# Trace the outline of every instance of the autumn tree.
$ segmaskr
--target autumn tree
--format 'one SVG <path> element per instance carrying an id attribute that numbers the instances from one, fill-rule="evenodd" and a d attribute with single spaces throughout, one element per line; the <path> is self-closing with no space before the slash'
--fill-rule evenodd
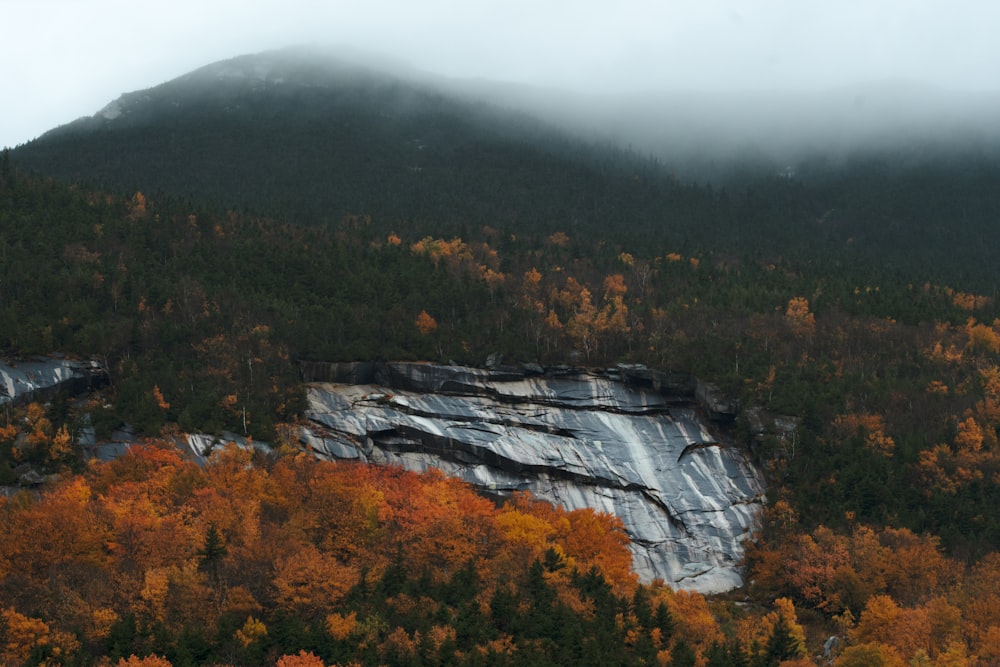
<path id="1" fill-rule="evenodd" d="M 855 437 L 861 440 L 868 449 L 883 456 L 892 457 L 896 445 L 892 437 L 886 434 L 884 421 L 881 415 L 866 413 L 850 413 L 837 416 L 833 421 L 832 428 L 834 432 L 845 439 Z"/>
<path id="2" fill-rule="evenodd" d="M 565 313 L 565 331 L 578 350 L 582 352 L 588 360 L 595 350 L 598 335 L 597 324 L 598 310 L 594 304 L 591 292 L 588 288 L 571 276 L 566 278 L 565 287 L 556 294 L 556 301 L 562 308 Z"/>
<path id="3" fill-rule="evenodd" d="M 422 310 L 415 320 L 415 325 L 418 331 L 423 335 L 429 335 L 437 329 L 438 325 L 434 317 L 429 314 L 424 310 Z"/>
<path id="4" fill-rule="evenodd" d="M 0 663 L 7 665 L 26 664 L 30 655 L 40 655 L 43 659 L 51 658 L 55 661 L 71 656 L 79 647 L 79 643 L 73 633 L 52 629 L 50 625 L 37 618 L 28 616 L 9 608 L 0 611 Z"/>
<path id="5" fill-rule="evenodd" d="M 877 643 L 865 643 L 848 647 L 840 655 L 834 663 L 835 667 L 905 667 L 906 663 L 895 648 Z"/>
<path id="6" fill-rule="evenodd" d="M 595 328 L 604 338 L 613 339 L 622 337 L 630 331 L 629 318 L 629 310 L 624 299 L 628 289 L 621 274 L 613 274 L 605 277 L 603 284 L 604 291 L 603 306 L 595 324 Z"/>
<path id="7" fill-rule="evenodd" d="M 815 331 L 815 317 L 810 310 L 810 305 L 807 298 L 799 296 L 789 299 L 785 313 L 785 321 L 790 330 L 796 337 L 803 338 L 811 338 Z"/>
<path id="8" fill-rule="evenodd" d="M 296 654 L 287 654 L 280 657 L 277 661 L 275 667 L 325 667 L 324 661 L 313 653 L 301 650 Z"/>
<path id="9" fill-rule="evenodd" d="M 172 663 L 164 657 L 153 655 L 143 657 L 139 657 L 132 654 L 129 658 L 121 658 L 115 665 L 115 667 L 172 667 Z"/>
<path id="10" fill-rule="evenodd" d="M 357 568 L 340 562 L 332 556 L 311 545 L 303 545 L 292 549 L 275 563 L 276 569 L 273 582 L 277 604 L 288 612 L 308 617 L 316 616 L 326 610 L 336 607 L 352 587 L 359 581 L 360 573 Z"/>
<path id="11" fill-rule="evenodd" d="M 540 356 L 543 351 L 547 352 L 552 346 L 552 339 L 546 334 L 553 329 L 546 323 L 549 312 L 541 287 L 542 275 L 537 268 L 533 267 L 524 273 L 521 281 L 519 299 L 518 304 L 526 314 L 525 323 L 529 339 L 533 341 L 536 356 Z"/>
<path id="12" fill-rule="evenodd" d="M 136 191 L 128 205 L 128 216 L 129 220 L 134 221 L 144 220 L 148 217 L 147 204 L 146 198 L 142 192 Z"/>

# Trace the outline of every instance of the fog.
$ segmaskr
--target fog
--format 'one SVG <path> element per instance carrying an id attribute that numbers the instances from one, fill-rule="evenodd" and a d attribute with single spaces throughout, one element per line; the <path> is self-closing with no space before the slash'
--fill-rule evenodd
<path id="1" fill-rule="evenodd" d="M 657 158 L 686 180 L 717 180 L 739 166 L 768 169 L 783 175 L 796 175 L 805 162 L 821 160 L 828 166 L 847 159 L 876 155 L 911 164 L 952 154 L 988 153 L 995 157 L 1000 155 L 1000 92 L 959 91 L 898 80 L 839 86 L 817 91 L 678 91 L 657 93 L 605 95 L 553 91 L 543 88 L 470 86 L 454 81 L 454 89 L 471 97 L 527 111 L 592 141 L 626 147 L 641 155 Z"/>
<path id="2" fill-rule="evenodd" d="M 128 0 L 3 2 L 5 37 L 0 43 L 5 69 L 0 117 L 0 145 L 15 146 L 76 118 L 92 114 L 124 92 L 148 88 L 220 59 L 303 43 L 338 47 L 374 60 L 438 76 L 469 93 L 544 115 L 592 137 L 617 142 L 651 154 L 708 163 L 735 153 L 760 154 L 779 162 L 796 160 L 809 146 L 837 152 L 879 141 L 899 143 L 920 139 L 975 141 L 975 132 L 991 134 L 1000 88 L 1000 42 L 993 33 L 1000 20 L 1000 4 L 986 1 L 874 0 L 815 4 L 780 0 L 626 1 L 621 2 L 509 0 L 502 2 L 375 0 L 365 3 L 292 0 L 138 3 Z"/>

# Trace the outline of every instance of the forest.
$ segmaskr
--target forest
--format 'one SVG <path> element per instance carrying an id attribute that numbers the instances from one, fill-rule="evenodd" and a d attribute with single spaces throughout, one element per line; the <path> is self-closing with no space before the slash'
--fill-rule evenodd
<path id="1" fill-rule="evenodd" d="M 996 616 L 1000 562 L 994 554 L 967 571 L 942 553 L 937 540 L 902 529 L 872 529 L 860 524 L 843 536 L 826 529 L 797 535 L 786 504 L 776 503 L 774 522 L 751 567 L 760 589 L 774 587 L 772 602 L 717 599 L 636 581 L 618 520 L 589 510 L 564 511 L 521 494 L 500 507 L 441 474 L 419 475 L 385 467 L 320 462 L 285 445 L 271 455 L 234 447 L 217 452 L 204 468 L 181 458 L 173 445 L 152 440 L 109 462 L 95 463 L 34 495 L 22 493 L 1 504 L 0 588 L 6 607 L 0 613 L 0 659 L 4 664 L 229 665 L 580 665 L 809 665 L 806 620 L 825 614 L 850 640 L 835 664 L 990 664 L 1000 657 Z M 767 544 L 779 541 L 791 554 L 779 554 Z"/>
<path id="2" fill-rule="evenodd" d="M 386 202 L 367 195 L 334 200 L 309 183 L 284 195 L 297 203 L 225 200 L 228 185 L 202 194 L 98 176 L 52 175 L 26 150 L 4 151 L 0 165 L 0 352 L 9 360 L 56 353 L 102 362 L 111 384 L 93 395 L 4 407 L 0 419 L 0 485 L 14 485 L 26 464 L 49 481 L 0 498 L 0 664 L 94 665 L 602 664 L 711 665 L 993 665 L 1000 661 L 1000 323 L 996 248 L 999 162 L 987 155 L 911 164 L 863 155 L 841 167 L 814 165 L 801 180 L 757 172 L 725 187 L 681 184 L 645 158 L 566 145 L 534 149 L 469 132 L 424 200 L 407 190 Z M 725 435 L 750 451 L 768 477 L 768 507 L 744 562 L 746 588 L 710 598 L 635 580 L 616 519 L 587 511 L 567 512 L 523 496 L 498 504 L 445 477 L 314 461 L 296 451 L 294 434 L 304 407 L 299 361 L 432 360 L 476 365 L 497 351 L 510 361 L 599 367 L 624 362 L 692 373 L 739 399 L 740 415 Z M 269 453 L 229 447 L 200 468 L 168 445 L 171 435 L 230 431 L 271 445 Z M 142 435 L 144 444 L 110 462 L 85 461 L 72 443 L 86 427 L 105 437 L 125 423 Z M 790 438 L 760 431 L 760 415 L 790 417 L 798 425 Z M 393 170 L 378 160 L 358 174 L 359 192 L 380 192 L 368 179 Z M 201 119 L 195 124 L 234 144 L 230 133 Z M 66 138 L 76 156 L 95 138 Z"/>

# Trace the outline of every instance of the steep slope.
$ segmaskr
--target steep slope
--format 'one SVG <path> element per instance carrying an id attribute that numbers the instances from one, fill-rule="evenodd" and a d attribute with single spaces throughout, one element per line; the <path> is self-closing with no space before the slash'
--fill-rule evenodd
<path id="1" fill-rule="evenodd" d="M 300 222 L 336 221 L 348 214 L 369 214 L 378 222 L 416 220 L 447 226 L 505 223 L 523 229 L 540 222 L 558 227 L 598 222 L 607 213 L 642 202 L 647 211 L 666 195 L 659 181 L 652 187 L 633 184 L 606 164 L 625 157 L 612 151 L 595 152 L 527 116 L 469 102 L 440 92 L 429 84 L 362 67 L 309 50 L 295 49 L 242 57 L 210 65 L 162 85 L 122 96 L 94 115 L 63 126 L 13 152 L 17 164 L 71 181 L 97 182 L 118 189 L 165 193 L 211 201 L 226 207 L 248 207 Z"/>
<path id="2" fill-rule="evenodd" d="M 287 49 L 215 63 L 162 85 L 122 96 L 91 117 L 80 119 L 10 152 L 14 167 L 129 194 L 167 195 L 203 205 L 252 211 L 297 224 L 320 225 L 362 215 L 374 232 L 473 238 L 485 227 L 521 237 L 565 232 L 573 238 L 598 238 L 632 252 L 643 246 L 651 255 L 684 252 L 815 264 L 822 271 L 901 275 L 903 281 L 934 281 L 991 292 L 1000 278 L 991 250 L 1000 240 L 994 214 L 1000 207 L 998 147 L 993 98 L 959 98 L 933 111 L 902 113 L 899 108 L 928 99 L 923 92 L 876 95 L 857 91 L 802 98 L 673 96 L 596 101 L 565 96 L 553 111 L 552 98 L 498 85 L 473 86 L 414 73 L 363 66 L 318 50 Z M 684 184 L 671 174 L 675 167 L 680 174 L 726 174 L 721 188 Z M 563 130 L 568 127 L 601 143 L 589 143 Z M 851 99 L 865 101 L 863 114 L 850 105 Z"/>

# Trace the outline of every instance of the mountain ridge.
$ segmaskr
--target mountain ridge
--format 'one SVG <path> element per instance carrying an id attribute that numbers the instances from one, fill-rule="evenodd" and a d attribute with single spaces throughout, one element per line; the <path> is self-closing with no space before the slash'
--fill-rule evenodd
<path id="1" fill-rule="evenodd" d="M 996 198 L 985 186 L 1000 170 L 1000 132 L 996 124 L 960 123 L 953 135 L 920 132 L 917 120 L 903 133 L 885 133 L 878 127 L 908 125 L 893 104 L 917 105 L 928 93 L 910 86 L 881 98 L 869 89 L 851 89 L 855 106 L 876 110 L 868 136 L 827 127 L 827 150 L 805 150 L 809 122 L 822 126 L 824 118 L 786 109 L 798 124 L 768 111 L 775 102 L 764 93 L 738 98 L 746 120 L 734 130 L 718 107 L 730 102 L 671 104 L 673 116 L 657 117 L 657 106 L 625 103 L 590 109 L 578 96 L 528 98 L 511 87 L 473 86 L 404 68 L 381 69 L 319 49 L 284 49 L 211 63 L 156 87 L 122 95 L 91 116 L 54 130 L 11 152 L 18 167 L 131 195 L 136 191 L 158 193 L 230 209 L 254 211 L 299 224 L 335 224 L 350 216 L 366 216 L 380 233 L 432 227 L 437 235 L 465 236 L 487 226 L 512 235 L 566 233 L 572 236 L 600 234 L 608 243 L 725 255 L 790 256 L 835 265 L 853 261 L 952 283 L 972 279 L 977 289 L 995 289 L 998 279 L 985 250 L 998 234 L 991 222 Z M 772 142 L 770 152 L 756 143 L 734 148 L 737 136 L 753 125 L 758 142 Z M 602 112 L 617 120 L 617 135 L 595 120 Z M 640 135 L 649 140 L 638 148 L 622 147 Z M 958 98 L 948 107 L 972 115 Z M 816 93 L 816 102 L 801 108 L 822 108 L 825 97 Z M 954 247 L 954 257 L 940 257 L 939 247 Z M 992 108 L 993 98 L 985 95 L 982 109 Z M 673 162 L 656 154 L 673 152 Z"/>
<path id="2" fill-rule="evenodd" d="M 102 121 L 128 119 L 122 108 L 136 106 L 136 101 L 159 101 L 161 108 L 153 111 L 166 116 L 163 104 L 225 102 L 265 87 L 271 95 L 303 88 L 338 88 L 357 97 L 393 87 L 410 95 L 433 96 L 465 112 L 487 108 L 487 114 L 529 117 L 547 133 L 561 133 L 569 140 L 612 146 L 655 159 L 686 180 L 724 180 L 728 164 L 752 158 L 778 171 L 818 157 L 843 160 L 853 153 L 877 151 L 895 155 L 915 151 L 995 151 L 1000 146 L 999 93 L 951 91 L 903 80 L 866 82 L 820 90 L 655 91 L 614 94 L 593 94 L 488 80 L 450 78 L 423 71 L 372 54 L 312 46 L 294 46 L 212 62 L 156 86 L 123 94 L 92 114 L 53 129 L 18 149 L 48 140 L 64 132 L 100 126 Z M 282 111 L 304 113 L 311 107 L 304 105 Z"/>
<path id="3" fill-rule="evenodd" d="M 295 54 L 279 74 L 263 75 L 262 58 L 256 55 L 213 64 L 152 89 L 126 94 L 93 116 L 62 127 L 14 151 L 14 157 L 22 164 L 70 180 L 95 180 L 126 189 L 164 189 L 178 196 L 207 197 L 228 206 L 250 206 L 280 212 L 284 206 L 271 207 L 265 200 L 319 181 L 325 184 L 293 198 L 317 204 L 299 209 L 300 217 L 323 216 L 336 220 L 354 212 L 398 218 L 413 214 L 411 203 L 429 203 L 427 217 L 441 219 L 453 204 L 436 195 L 439 184 L 453 180 L 476 192 L 480 200 L 497 202 L 496 185 L 472 182 L 462 161 L 475 161 L 486 155 L 492 167 L 505 160 L 510 148 L 537 144 L 539 137 L 559 137 L 530 118 L 500 113 L 446 97 L 432 89 L 352 67 L 315 70 L 315 61 Z M 265 176 L 247 166 L 273 156 L 281 164 Z M 568 168 L 563 159 L 546 157 L 549 172 Z M 186 179 L 192 161 L 202 173 Z M 406 205 L 380 205 L 395 199 L 406 199 Z"/>

